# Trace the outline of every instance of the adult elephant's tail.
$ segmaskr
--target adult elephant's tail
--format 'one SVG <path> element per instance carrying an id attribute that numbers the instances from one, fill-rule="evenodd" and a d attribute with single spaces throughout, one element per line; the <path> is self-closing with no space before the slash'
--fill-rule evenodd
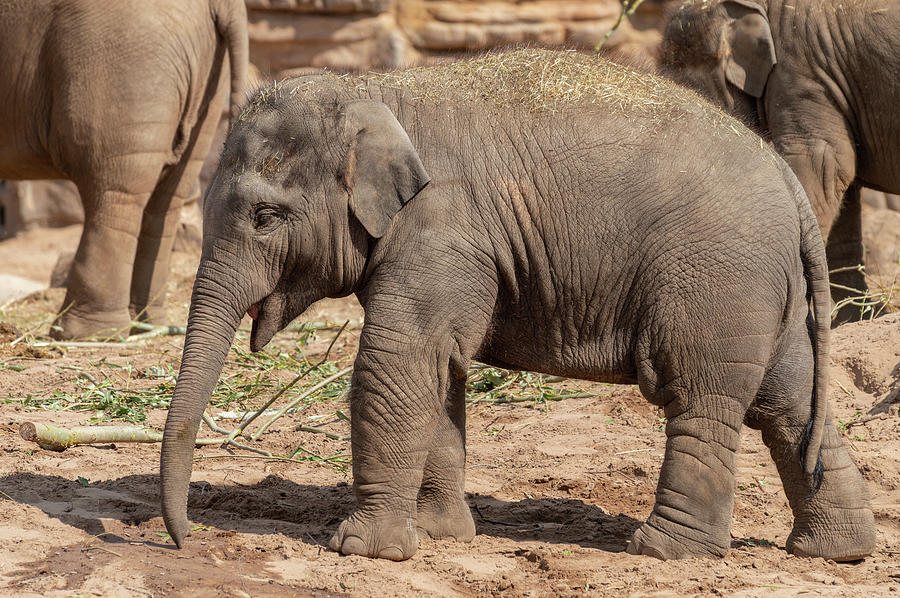
<path id="1" fill-rule="evenodd" d="M 815 321 L 813 393 L 810 418 L 804 435 L 802 451 L 803 470 L 814 478 L 814 488 L 818 489 L 822 481 L 823 469 L 820 453 L 827 413 L 828 359 L 831 311 L 831 297 L 824 243 L 820 229 L 805 192 L 796 176 L 787 164 L 781 160 L 784 179 L 793 193 L 799 212 L 801 230 L 800 251 Z"/>
<path id="2" fill-rule="evenodd" d="M 228 53 L 231 77 L 230 100 L 230 124 L 239 116 L 248 75 L 249 51 L 246 8 L 243 0 L 210 0 L 210 6 L 218 35 L 225 41 Z"/>

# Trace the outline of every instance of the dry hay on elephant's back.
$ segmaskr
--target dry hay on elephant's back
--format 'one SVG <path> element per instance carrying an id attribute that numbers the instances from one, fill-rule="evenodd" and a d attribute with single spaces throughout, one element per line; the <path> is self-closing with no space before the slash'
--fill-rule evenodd
<path id="1" fill-rule="evenodd" d="M 317 77 L 304 76 L 275 83 L 260 89 L 253 96 L 241 116 L 241 120 L 264 109 L 276 109 L 285 102 L 343 88 L 365 97 L 388 90 L 403 90 L 405 99 L 423 102 L 461 105 L 484 102 L 501 109 L 523 109 L 535 113 L 555 112 L 592 105 L 607 107 L 655 126 L 665 121 L 691 115 L 715 125 L 712 132 L 732 134 L 755 141 L 757 137 L 741 123 L 701 98 L 697 94 L 662 77 L 611 61 L 598 55 L 574 51 L 523 49 L 512 51 L 487 53 L 477 58 L 452 63 L 379 73 L 372 72 L 361 75 L 339 75 L 327 72 Z"/>
<path id="2" fill-rule="evenodd" d="M 687 91 L 660 77 L 639 71 L 594 55 L 573 51 L 552 51 L 532 49 L 489 53 L 478 58 L 434 67 L 422 67 L 384 73 L 369 73 L 355 81 L 362 88 L 371 83 L 394 89 L 404 89 L 416 96 L 434 101 L 486 101 L 499 107 L 524 107 L 533 112 L 555 111 L 584 103 L 609 105 L 623 111 L 634 110 L 653 113 L 671 105 L 674 97 Z"/>

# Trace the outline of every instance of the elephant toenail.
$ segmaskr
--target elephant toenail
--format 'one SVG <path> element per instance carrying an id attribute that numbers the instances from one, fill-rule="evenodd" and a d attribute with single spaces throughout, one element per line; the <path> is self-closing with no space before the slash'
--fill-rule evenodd
<path id="1" fill-rule="evenodd" d="M 366 556 L 371 556 L 368 552 L 365 544 L 362 539 L 356 536 L 348 536 L 344 538 L 340 548 L 340 552 L 346 555 L 350 555 L 352 554 Z"/>
<path id="2" fill-rule="evenodd" d="M 397 547 L 391 546 L 382 549 L 378 554 L 379 558 L 382 558 L 395 561 L 400 561 L 405 560 L 401 550 Z"/>

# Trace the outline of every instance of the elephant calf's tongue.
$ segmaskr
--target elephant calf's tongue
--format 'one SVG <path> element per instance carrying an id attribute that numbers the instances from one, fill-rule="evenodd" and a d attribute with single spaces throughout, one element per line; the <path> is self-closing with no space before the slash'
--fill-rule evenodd
<path id="1" fill-rule="evenodd" d="M 259 316 L 259 304 L 255 303 L 248 308 L 247 313 L 253 320 L 257 320 Z"/>

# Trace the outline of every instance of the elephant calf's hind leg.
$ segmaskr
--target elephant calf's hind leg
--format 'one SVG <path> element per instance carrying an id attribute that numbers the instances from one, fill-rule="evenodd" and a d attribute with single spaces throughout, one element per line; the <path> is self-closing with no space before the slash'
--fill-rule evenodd
<path id="1" fill-rule="evenodd" d="M 708 359 L 705 371 L 696 373 L 680 362 L 662 370 L 666 380 L 672 380 L 648 398 L 665 408 L 667 443 L 656 494 L 656 502 L 648 519 L 635 533 L 626 550 L 632 554 L 642 554 L 664 559 L 724 556 L 730 548 L 730 527 L 734 502 L 735 462 L 744 415 L 762 379 L 765 347 L 746 347 L 736 345 L 729 351 L 720 340 L 718 344 L 718 364 Z M 675 354 L 690 355 L 699 362 L 697 347 L 685 347 Z M 644 380 L 641 385 L 645 392 L 653 390 L 650 381 Z"/>
<path id="2" fill-rule="evenodd" d="M 766 375 L 756 403 L 747 414 L 747 426 L 761 429 L 763 439 L 775 462 L 794 515 L 793 529 L 786 542 L 788 551 L 801 556 L 810 556 L 842 561 L 857 560 L 871 553 L 875 543 L 874 521 L 864 480 L 842 444 L 841 439 L 828 414 L 820 455 L 824 471 L 821 485 L 816 491 L 813 479 L 803 471 L 801 448 L 811 411 L 813 370 L 812 350 L 805 326 L 801 324 L 795 328 L 791 346 L 778 364 Z"/>
<path id="3" fill-rule="evenodd" d="M 739 431 L 742 413 L 736 400 L 725 397 L 703 397 L 703 401 L 695 400 L 690 411 L 676 414 L 667 409 L 666 433 L 668 437 L 653 510 L 647 521 L 637 530 L 627 548 L 628 553 L 652 556 L 663 560 L 707 556 L 723 557 L 730 548 L 730 527 L 733 505 L 735 454 L 739 441 Z M 702 412 L 721 413 L 726 410 L 729 415 L 726 421 L 706 416 Z M 701 401 L 708 408 L 696 408 Z"/>

